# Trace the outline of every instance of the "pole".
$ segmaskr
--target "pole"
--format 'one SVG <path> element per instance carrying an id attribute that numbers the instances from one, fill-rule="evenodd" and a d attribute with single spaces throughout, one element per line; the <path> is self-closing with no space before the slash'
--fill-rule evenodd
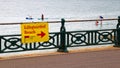
<path id="1" fill-rule="evenodd" d="M 118 20 L 117 29 L 117 34 L 116 37 L 117 35 L 116 40 L 115 47 L 120 47 L 120 16 L 118 16 Z"/>
<path id="2" fill-rule="evenodd" d="M 65 20 L 63 19 L 61 19 L 61 23 L 60 34 L 60 45 L 58 51 L 59 52 L 68 52 L 67 47 L 65 43 L 66 43 L 66 38 L 65 33 L 66 35 L 66 30 L 64 24 L 65 24 Z"/>
<path id="3" fill-rule="evenodd" d="M 0 35 L 0 53 L 2 53 L 2 51 L 1 40 L 2 37 Z"/>

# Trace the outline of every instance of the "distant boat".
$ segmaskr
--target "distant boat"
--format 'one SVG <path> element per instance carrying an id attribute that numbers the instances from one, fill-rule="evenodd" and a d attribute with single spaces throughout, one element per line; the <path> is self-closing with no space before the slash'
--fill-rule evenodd
<path id="1" fill-rule="evenodd" d="M 26 17 L 26 20 L 33 20 L 35 18 L 30 17 Z"/>

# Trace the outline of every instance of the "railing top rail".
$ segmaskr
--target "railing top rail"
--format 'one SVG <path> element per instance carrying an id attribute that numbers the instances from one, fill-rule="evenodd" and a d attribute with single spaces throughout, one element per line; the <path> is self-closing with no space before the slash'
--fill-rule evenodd
<path id="1" fill-rule="evenodd" d="M 101 19 L 92 19 L 90 20 L 66 20 L 66 22 L 82 22 L 95 21 L 101 21 Z M 114 20 L 118 20 L 118 18 L 113 18 L 111 19 L 102 19 L 102 21 L 107 21 Z"/>
<path id="2" fill-rule="evenodd" d="M 101 21 L 101 19 L 90 19 L 88 20 L 67 20 L 64 22 L 82 22 L 95 21 Z M 34 22 L 23 22 L 25 23 L 21 22 L 17 22 L 15 23 L 0 23 L 0 25 L 12 25 L 21 24 L 25 24 L 36 23 Z M 107 21 L 114 20 L 118 20 L 118 18 L 112 18 L 110 19 L 102 19 L 102 21 Z M 62 21 L 46 21 L 44 22 L 54 23 L 60 23 Z M 41 21 L 43 22 L 45 21 Z"/>

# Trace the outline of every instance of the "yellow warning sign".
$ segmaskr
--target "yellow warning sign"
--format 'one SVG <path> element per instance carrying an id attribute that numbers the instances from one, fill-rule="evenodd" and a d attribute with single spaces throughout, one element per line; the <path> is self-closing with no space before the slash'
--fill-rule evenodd
<path id="1" fill-rule="evenodd" d="M 48 25 L 48 23 L 46 22 L 34 22 L 36 23 L 22 24 L 21 25 L 21 29 L 22 39 L 22 43 L 27 43 L 38 42 L 42 42 L 50 40 L 49 39 Z"/>

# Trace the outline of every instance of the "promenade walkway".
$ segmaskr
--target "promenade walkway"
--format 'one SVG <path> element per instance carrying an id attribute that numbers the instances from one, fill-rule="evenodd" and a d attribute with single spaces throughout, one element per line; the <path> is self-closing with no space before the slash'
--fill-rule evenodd
<path id="1" fill-rule="evenodd" d="M 76 51 L 72 51 L 72 50 L 68 53 L 51 53 L 47 55 L 41 56 L 40 55 L 36 56 L 35 55 L 32 57 L 25 57 L 25 56 L 21 58 L 4 59 L 1 59 L 0 62 L 0 68 L 120 68 L 120 49 L 118 48 L 113 48 L 109 47 L 107 48 L 108 47 L 101 49 L 97 48 L 97 50 L 94 49 L 94 51 L 89 49 L 88 49 L 84 51 L 84 48 L 83 51 L 78 50 Z"/>

